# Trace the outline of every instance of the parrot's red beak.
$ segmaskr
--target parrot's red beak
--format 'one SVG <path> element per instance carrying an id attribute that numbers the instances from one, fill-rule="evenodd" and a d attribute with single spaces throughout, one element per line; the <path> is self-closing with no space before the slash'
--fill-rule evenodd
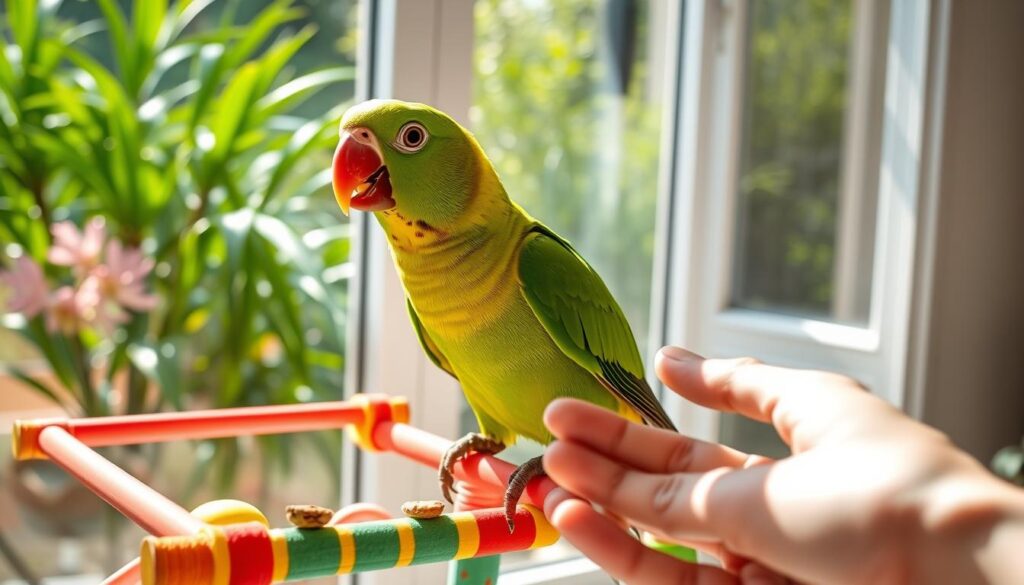
<path id="1" fill-rule="evenodd" d="M 348 215 L 350 208 L 368 212 L 388 210 L 395 207 L 396 203 L 392 195 L 392 188 L 387 167 L 383 163 L 375 144 L 375 138 L 370 131 L 362 128 L 355 128 L 343 134 L 333 158 L 333 188 L 335 196 L 343 212 Z"/>

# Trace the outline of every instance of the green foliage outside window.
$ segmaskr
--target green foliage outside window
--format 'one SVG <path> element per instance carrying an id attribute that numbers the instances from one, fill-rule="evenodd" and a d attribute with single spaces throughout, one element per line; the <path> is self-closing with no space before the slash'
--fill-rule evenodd
<path id="1" fill-rule="evenodd" d="M 662 132 L 661 71 L 651 71 L 649 3 L 576 0 L 553 2 L 522 2 L 511 0 L 477 0 L 473 128 L 513 200 L 574 243 L 599 272 L 619 300 L 643 349 L 647 335 L 654 247 L 654 231 Z M 623 12 L 611 10 L 617 3 L 627 7 Z"/>
<path id="2" fill-rule="evenodd" d="M 848 70 L 852 30 L 852 6 L 849 1 L 815 0 L 757 0 L 750 5 L 743 117 L 743 147 L 738 189 L 738 207 L 732 301 L 743 307 L 824 316 L 832 313 L 833 288 L 845 114 L 848 92 Z"/>

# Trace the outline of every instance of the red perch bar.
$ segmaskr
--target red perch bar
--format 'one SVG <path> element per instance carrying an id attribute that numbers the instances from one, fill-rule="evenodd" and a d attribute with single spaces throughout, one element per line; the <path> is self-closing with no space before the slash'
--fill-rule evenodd
<path id="1" fill-rule="evenodd" d="M 61 427 L 47 427 L 40 433 L 38 440 L 40 449 L 77 479 L 131 520 L 151 534 L 164 536 L 194 534 L 205 524 L 158 492 L 129 474 L 71 436 Z"/>
<path id="2" fill-rule="evenodd" d="M 395 452 L 427 466 L 436 468 L 450 444 L 447 440 L 406 424 L 409 419 L 408 405 L 404 398 L 377 394 L 355 396 L 350 401 L 233 408 L 201 411 L 75 419 L 48 419 L 19 421 L 15 424 L 12 445 L 16 459 L 45 459 L 49 454 L 41 446 L 41 434 L 48 428 L 60 429 L 66 438 L 72 438 L 83 447 L 97 447 L 167 441 L 310 431 L 348 426 L 354 439 L 365 449 Z M 463 459 L 454 470 L 458 479 L 503 490 L 515 466 L 489 456 L 475 455 Z M 530 483 L 524 495 L 526 502 L 543 509 L 544 501 L 555 484 L 544 476 Z M 100 457 L 96 453 L 86 449 L 91 456 Z M 71 461 L 59 461 L 66 466 Z"/>
<path id="3" fill-rule="evenodd" d="M 15 456 L 20 459 L 41 458 L 45 456 L 37 448 L 38 433 L 45 427 L 60 427 L 84 444 L 94 447 L 161 442 L 177 440 L 221 438 L 242 435 L 255 435 L 300 432 L 342 427 L 363 422 L 365 409 L 364 404 L 349 402 L 318 403 L 232 408 L 190 412 L 177 412 L 127 416 L 116 416 L 78 419 L 54 419 L 19 421 L 14 428 Z"/>
<path id="4" fill-rule="evenodd" d="M 436 468 L 451 443 L 447 440 L 412 426 L 399 422 L 383 421 L 376 425 L 372 434 L 375 447 L 383 451 L 391 451 L 430 467 Z M 492 486 L 499 494 L 503 493 L 509 478 L 517 466 L 487 455 L 474 454 L 463 459 L 455 465 L 454 474 L 459 480 Z M 547 496 L 557 485 L 545 475 L 532 480 L 527 486 L 522 503 L 529 503 L 542 510 Z"/>

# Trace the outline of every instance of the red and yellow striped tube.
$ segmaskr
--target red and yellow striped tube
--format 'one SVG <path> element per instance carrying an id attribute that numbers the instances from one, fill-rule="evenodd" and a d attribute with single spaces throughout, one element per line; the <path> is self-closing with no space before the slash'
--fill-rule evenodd
<path id="1" fill-rule="evenodd" d="M 196 536 L 187 537 L 145 538 L 141 558 L 143 584 L 148 585 L 266 585 L 271 583 L 492 555 L 547 546 L 558 540 L 558 534 L 538 509 L 523 504 L 517 508 L 514 533 L 510 533 L 501 507 L 450 514 L 433 519 L 404 518 L 325 527 L 318 529 L 268 529 L 256 522 L 221 527 L 209 526 Z"/>
<path id="2" fill-rule="evenodd" d="M 373 438 L 374 427 L 381 422 L 405 423 L 409 421 L 409 407 L 405 398 L 378 394 L 360 394 L 347 401 L 231 408 L 186 412 L 169 412 L 150 414 L 68 419 L 19 420 L 13 426 L 12 449 L 15 459 L 45 459 L 47 454 L 39 444 L 41 433 L 46 427 L 60 427 L 84 445 L 95 447 L 181 440 L 301 432 L 342 427 L 352 425 L 353 437 L 366 449 L 377 450 Z"/>
<path id="3" fill-rule="evenodd" d="M 391 396 L 383 394 L 356 394 L 347 403 L 362 408 L 362 416 L 360 422 L 347 426 L 350 438 L 362 449 L 371 452 L 382 451 L 381 446 L 377 444 L 374 438 L 374 431 L 377 425 L 382 422 L 409 423 L 410 415 L 408 400 L 404 397 Z"/>

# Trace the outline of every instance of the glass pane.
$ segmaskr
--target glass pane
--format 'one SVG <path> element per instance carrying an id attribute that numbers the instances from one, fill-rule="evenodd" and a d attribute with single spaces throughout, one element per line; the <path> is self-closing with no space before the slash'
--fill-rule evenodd
<path id="1" fill-rule="evenodd" d="M 851 101 L 853 11 L 851 1 L 785 0 L 755 0 L 749 4 L 749 15 L 743 113 L 743 136 L 738 184 L 734 267 L 731 296 L 733 306 L 863 324 L 868 319 L 874 225 L 870 212 L 875 185 L 866 184 L 862 193 L 844 193 L 846 122 Z M 853 237 L 841 238 L 844 220 Z M 843 197 L 855 199 L 844 205 Z M 858 224 L 855 215 L 865 218 Z"/>
<path id="2" fill-rule="evenodd" d="M 92 1 L 43 2 L 13 19 L 10 1 L 0 6 L 0 47 L 10 64 L 0 86 L 0 274 L 0 537 L 0 581 L 61 576 L 64 583 L 95 583 L 138 553 L 142 532 L 48 462 L 13 463 L 8 445 L 10 423 L 18 417 L 62 414 L 98 416 L 340 399 L 342 392 L 349 239 L 347 225 L 330 192 L 328 170 L 337 135 L 337 118 L 354 96 L 357 0 L 171 2 L 166 15 L 158 2 L 116 1 L 117 18 Z M 274 526 L 286 526 L 286 504 L 338 505 L 340 486 L 340 431 L 102 449 L 103 454 L 188 509 L 217 498 L 236 498 L 259 507 Z M 27 369 L 41 386 L 31 386 L 4 373 L 12 364 Z M 128 39 L 118 40 L 116 21 L 125 19 Z M 82 230 L 95 236 L 95 248 L 80 241 Z"/>
<path id="3" fill-rule="evenodd" d="M 602 276 L 624 310 L 644 356 L 646 349 L 650 304 L 665 62 L 669 54 L 666 36 L 668 0 L 476 0 L 476 28 L 474 101 L 471 114 L 474 132 L 493 163 L 510 196 L 535 217 L 569 240 Z M 519 556 L 535 561 L 561 558 L 571 551 L 559 548 Z M 521 460 L 540 451 L 538 446 L 517 446 L 507 457 Z M 467 430 L 476 430 L 476 422 L 467 408 L 462 420 Z"/>
<path id="4" fill-rule="evenodd" d="M 662 107 L 666 0 L 588 0 L 552 1 L 483 0 L 476 3 L 475 84 L 472 127 L 513 200 L 570 241 L 600 273 L 623 308 L 644 355 L 648 327 Z"/>

